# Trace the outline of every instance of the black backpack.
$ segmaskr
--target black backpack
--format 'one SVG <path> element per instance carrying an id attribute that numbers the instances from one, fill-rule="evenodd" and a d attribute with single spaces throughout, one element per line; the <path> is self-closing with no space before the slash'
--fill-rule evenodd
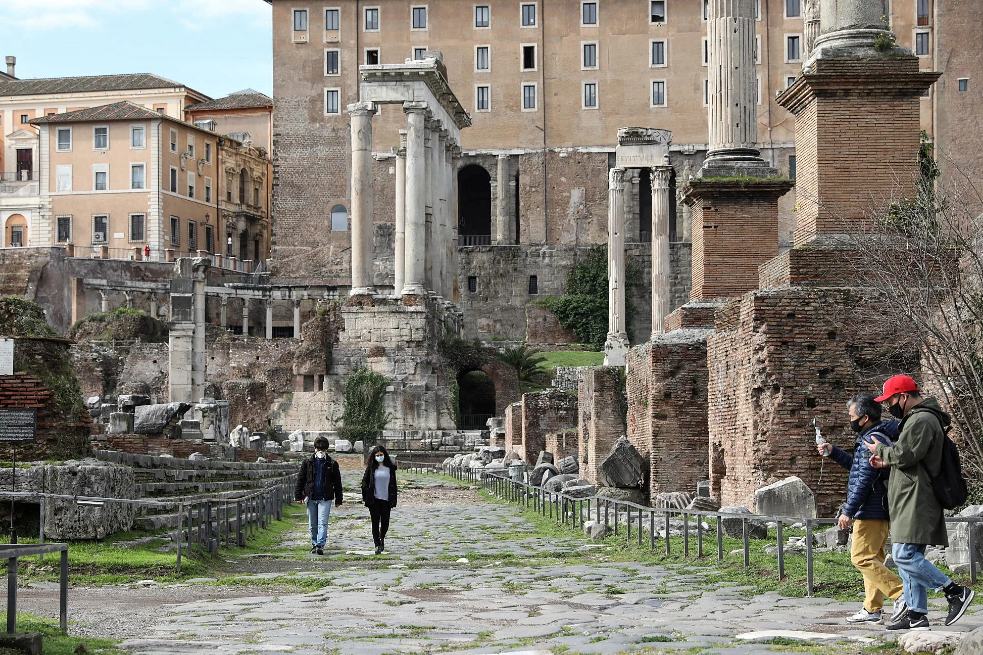
<path id="1" fill-rule="evenodd" d="M 948 434 L 950 427 L 944 428 L 940 469 L 939 474 L 934 477 L 926 466 L 922 464 L 931 479 L 933 490 L 937 500 L 944 509 L 951 510 L 961 506 L 965 503 L 968 497 L 968 488 L 961 471 L 959 451 L 955 443 L 949 438 Z"/>

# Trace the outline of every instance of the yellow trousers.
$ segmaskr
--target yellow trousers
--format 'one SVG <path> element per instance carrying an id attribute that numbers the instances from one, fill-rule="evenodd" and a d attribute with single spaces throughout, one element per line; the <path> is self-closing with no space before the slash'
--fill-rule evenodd
<path id="1" fill-rule="evenodd" d="M 902 596 L 903 588 L 902 580 L 884 565 L 886 556 L 885 549 L 889 533 L 890 522 L 885 520 L 856 520 L 853 524 L 851 558 L 853 564 L 863 576 L 865 589 L 865 598 L 864 607 L 869 612 L 877 612 L 882 610 L 885 597 L 896 599 Z"/>

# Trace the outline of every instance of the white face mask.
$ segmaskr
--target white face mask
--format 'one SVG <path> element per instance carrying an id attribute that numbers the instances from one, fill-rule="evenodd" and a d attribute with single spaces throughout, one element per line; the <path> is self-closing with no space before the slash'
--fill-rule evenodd
<path id="1" fill-rule="evenodd" d="M 383 455 L 376 455 L 375 458 L 376 461 L 380 463 L 384 462 L 384 458 L 385 459 Z"/>
<path id="2" fill-rule="evenodd" d="M 316 450 L 315 453 L 315 457 L 320 458 L 322 459 L 326 457 L 326 453 L 325 452 L 320 450 Z"/>

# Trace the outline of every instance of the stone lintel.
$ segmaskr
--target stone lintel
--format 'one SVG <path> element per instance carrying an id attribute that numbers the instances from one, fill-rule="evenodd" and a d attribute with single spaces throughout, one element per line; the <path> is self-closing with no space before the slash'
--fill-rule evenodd
<path id="1" fill-rule="evenodd" d="M 768 177 L 764 178 L 740 176 L 738 177 L 706 177 L 696 178 L 687 182 L 683 190 L 683 202 L 690 206 L 700 199 L 726 198 L 731 199 L 735 196 L 746 196 L 750 194 L 772 196 L 776 199 L 788 193 L 795 185 L 795 181 L 781 177 Z"/>

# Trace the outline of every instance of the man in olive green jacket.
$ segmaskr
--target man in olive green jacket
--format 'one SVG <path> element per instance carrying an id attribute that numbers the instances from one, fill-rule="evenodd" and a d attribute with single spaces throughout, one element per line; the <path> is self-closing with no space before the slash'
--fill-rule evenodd
<path id="1" fill-rule="evenodd" d="M 927 589 L 943 589 L 949 605 L 945 626 L 951 625 L 959 619 L 973 600 L 974 592 L 953 582 L 924 557 L 927 545 L 948 546 L 948 542 L 943 510 L 934 493 L 931 476 L 940 473 L 945 429 L 952 422 L 934 398 L 922 398 L 914 379 L 899 374 L 885 381 L 882 395 L 874 400 L 887 403 L 889 412 L 901 420 L 899 438 L 892 447 L 876 442 L 867 446 L 873 453 L 870 462 L 875 468 L 894 467 L 888 482 L 888 502 L 891 521 L 892 555 L 904 584 L 904 596 L 908 611 L 895 623 L 888 626 L 888 630 L 928 630 L 927 611 Z"/>

